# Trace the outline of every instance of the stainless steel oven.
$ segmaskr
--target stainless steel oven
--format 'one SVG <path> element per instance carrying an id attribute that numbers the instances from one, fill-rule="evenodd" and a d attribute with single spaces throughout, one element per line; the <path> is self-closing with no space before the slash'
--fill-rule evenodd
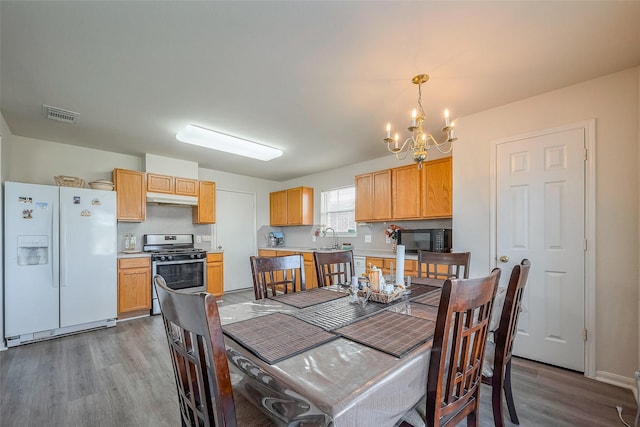
<path id="1" fill-rule="evenodd" d="M 193 235 L 144 235 L 144 250 L 151 253 L 152 268 L 152 283 L 151 287 L 152 293 L 152 314 L 160 314 L 160 309 L 153 282 L 153 278 L 157 274 L 162 276 L 168 287 L 177 291 L 194 293 L 206 291 L 206 251 L 193 247 Z"/>

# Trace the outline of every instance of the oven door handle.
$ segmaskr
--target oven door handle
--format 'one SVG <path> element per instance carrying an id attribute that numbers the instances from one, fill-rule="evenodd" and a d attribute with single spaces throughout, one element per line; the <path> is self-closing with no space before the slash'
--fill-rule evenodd
<path id="1" fill-rule="evenodd" d="M 206 258 L 202 258 L 204 259 L 193 259 L 174 261 L 153 261 L 153 264 L 158 265 L 171 265 L 195 263 L 201 263 L 206 264 Z"/>

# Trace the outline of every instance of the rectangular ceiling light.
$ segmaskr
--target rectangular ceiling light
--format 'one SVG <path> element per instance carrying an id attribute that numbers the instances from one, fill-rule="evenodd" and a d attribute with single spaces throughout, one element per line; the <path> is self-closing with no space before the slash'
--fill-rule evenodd
<path id="1" fill-rule="evenodd" d="M 179 141 L 212 149 L 261 160 L 266 161 L 282 156 L 283 152 L 281 150 L 240 138 L 210 130 L 193 124 L 189 124 L 177 133 L 176 137 Z"/>

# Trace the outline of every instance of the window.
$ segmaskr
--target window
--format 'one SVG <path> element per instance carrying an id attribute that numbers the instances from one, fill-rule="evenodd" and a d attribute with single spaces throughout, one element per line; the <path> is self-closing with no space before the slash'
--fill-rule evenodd
<path id="1" fill-rule="evenodd" d="M 355 207 L 355 186 L 344 187 L 322 191 L 321 196 L 321 222 L 323 227 L 331 227 L 339 234 L 352 236 L 356 236 Z"/>

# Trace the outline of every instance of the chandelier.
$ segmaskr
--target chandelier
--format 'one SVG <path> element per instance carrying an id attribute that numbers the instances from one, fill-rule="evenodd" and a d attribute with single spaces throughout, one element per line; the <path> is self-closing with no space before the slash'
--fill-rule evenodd
<path id="1" fill-rule="evenodd" d="M 446 140 L 442 142 L 438 142 L 431 134 L 423 130 L 423 124 L 425 120 L 425 115 L 422 103 L 422 94 L 421 90 L 422 84 L 427 82 L 430 77 L 426 74 L 421 74 L 413 77 L 412 82 L 418 85 L 418 110 L 413 109 L 412 114 L 412 124 L 408 129 L 411 134 L 400 146 L 399 141 L 399 136 L 396 132 L 394 138 L 391 138 L 391 124 L 387 123 L 386 129 L 387 135 L 384 141 L 387 145 L 388 150 L 394 154 L 399 161 L 405 159 L 410 151 L 413 153 L 413 160 L 418 164 L 418 168 L 422 169 L 422 163 L 427 160 L 429 149 L 433 146 L 444 154 L 452 152 L 453 142 L 457 140 L 453 133 L 454 127 L 454 123 L 450 122 L 449 111 L 445 110 L 444 115 L 445 121 L 445 125 L 442 129 L 442 133 L 446 134 Z"/>

